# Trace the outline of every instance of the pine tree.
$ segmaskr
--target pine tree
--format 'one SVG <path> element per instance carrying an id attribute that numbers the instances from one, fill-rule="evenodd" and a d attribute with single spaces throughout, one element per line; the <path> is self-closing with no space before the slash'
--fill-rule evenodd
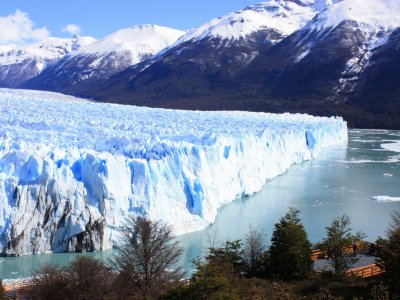
<path id="1" fill-rule="evenodd" d="M 299 217 L 300 211 L 291 207 L 289 211 L 285 216 L 281 218 L 279 222 L 275 224 L 274 231 L 271 239 L 272 243 L 269 251 L 270 255 L 270 267 L 272 275 L 285 280 L 300 279 L 308 276 L 312 269 L 311 250 L 311 244 L 307 237 L 307 235 Z"/>

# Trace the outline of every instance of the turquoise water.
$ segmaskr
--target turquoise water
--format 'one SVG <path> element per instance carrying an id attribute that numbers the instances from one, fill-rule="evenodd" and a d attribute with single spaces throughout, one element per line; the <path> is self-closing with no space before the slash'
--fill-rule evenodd
<path id="1" fill-rule="evenodd" d="M 273 226 L 290 206 L 300 209 L 302 220 L 311 242 L 321 241 L 325 234 L 325 228 L 333 218 L 345 214 L 350 215 L 353 229 L 365 231 L 368 240 L 374 241 L 379 235 L 383 237 L 390 220 L 390 213 L 400 209 L 400 201 L 396 201 L 400 196 L 400 143 L 400 131 L 381 131 L 351 130 L 349 134 L 349 143 L 325 151 L 315 160 L 294 166 L 285 174 L 267 183 L 259 193 L 239 199 L 221 208 L 214 224 L 199 232 L 184 235 L 177 238 L 185 248 L 182 263 L 186 271 L 190 271 L 192 259 L 201 255 L 210 244 L 243 238 L 250 226 L 257 227 L 265 233 L 267 242 L 271 239 Z M 31 271 L 43 263 L 66 264 L 80 254 L 48 254 L 11 258 L 0 258 L 0 278 L 16 278 L 29 276 Z M 112 256 L 112 250 L 101 253 L 93 253 L 89 255 L 106 260 Z M 391 196 L 385 201 L 378 201 L 371 198 L 375 196 Z M 388 147 L 393 151 L 382 148 L 382 144 L 392 144 Z"/>

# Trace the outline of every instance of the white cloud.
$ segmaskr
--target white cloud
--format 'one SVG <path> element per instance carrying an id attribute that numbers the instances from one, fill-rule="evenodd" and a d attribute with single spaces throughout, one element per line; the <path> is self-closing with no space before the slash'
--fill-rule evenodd
<path id="1" fill-rule="evenodd" d="M 30 19 L 27 13 L 18 10 L 13 14 L 9 15 L 5 17 L 0 17 L 0 44 L 18 43 L 17 44 L 36 41 L 41 40 L 49 36 L 49 31 L 44 27 L 40 28 L 36 28 L 34 23 Z"/>
<path id="2" fill-rule="evenodd" d="M 68 24 L 68 25 L 64 27 L 62 31 L 68 33 L 75 35 L 75 34 L 77 35 L 79 34 L 81 30 L 79 26 L 75 24 Z"/>

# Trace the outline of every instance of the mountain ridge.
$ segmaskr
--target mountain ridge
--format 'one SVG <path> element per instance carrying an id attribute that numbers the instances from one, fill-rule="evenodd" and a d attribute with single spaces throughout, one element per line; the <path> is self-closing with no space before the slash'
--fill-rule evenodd
<path id="1" fill-rule="evenodd" d="M 400 52 L 397 40 L 400 23 L 400 4 L 387 0 L 379 0 L 369 3 L 359 0 L 269 0 L 217 18 L 185 33 L 155 54 L 145 57 L 137 63 L 132 63 L 123 57 L 114 56 L 107 60 L 108 64 L 100 68 L 82 69 L 81 65 L 90 65 L 90 61 L 71 60 L 69 66 L 63 57 L 56 67 L 46 69 L 58 72 L 44 72 L 33 78 L 22 83 L 18 87 L 55 91 L 108 102 L 170 108 L 212 110 L 242 110 L 276 112 L 305 112 L 320 115 L 344 115 L 352 127 L 383 128 L 400 128 L 400 122 L 394 114 L 400 112 L 400 87 L 395 79 L 388 77 L 400 77 L 396 66 Z M 96 52 L 95 43 L 87 46 Z M 120 64 L 120 68 L 113 68 L 112 64 Z M 94 75 L 98 69 L 106 70 Z"/>

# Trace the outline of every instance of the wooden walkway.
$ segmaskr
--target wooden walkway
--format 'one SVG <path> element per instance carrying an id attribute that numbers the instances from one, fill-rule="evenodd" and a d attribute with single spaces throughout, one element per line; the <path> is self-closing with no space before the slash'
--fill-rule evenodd
<path id="1" fill-rule="evenodd" d="M 4 295 L 5 299 L 21 299 L 20 296 L 20 292 L 29 287 L 32 283 L 30 280 L 20 280 L 16 281 L 3 283 L 4 291 Z"/>
<path id="2" fill-rule="evenodd" d="M 318 259 L 326 259 L 327 257 L 327 252 L 323 250 L 317 249 L 316 250 L 312 250 L 312 260 L 314 261 Z M 361 253 L 363 253 L 369 249 L 370 243 L 368 243 L 370 242 L 360 241 L 356 243 L 358 251 Z M 344 252 L 347 253 L 353 253 L 353 246 L 351 245 L 344 247 Z"/>
<path id="3" fill-rule="evenodd" d="M 385 271 L 381 267 L 374 263 L 363 266 L 359 267 L 350 269 L 345 273 L 351 277 L 358 277 L 367 278 L 381 275 Z M 312 261 L 321 260 L 328 260 L 326 251 L 321 250 L 317 249 L 312 251 Z M 360 241 L 356 243 L 357 245 L 357 250 L 359 254 L 368 253 L 369 248 L 371 243 L 363 241 Z M 353 247 L 354 246 L 350 245 L 346 247 L 344 249 L 344 253 L 353 253 Z M 318 273 L 324 272 L 320 270 Z"/>
<path id="4" fill-rule="evenodd" d="M 346 274 L 351 277 L 358 277 L 367 278 L 381 275 L 384 271 L 376 264 L 373 264 L 369 265 L 357 268 L 354 268 L 347 271 Z"/>

